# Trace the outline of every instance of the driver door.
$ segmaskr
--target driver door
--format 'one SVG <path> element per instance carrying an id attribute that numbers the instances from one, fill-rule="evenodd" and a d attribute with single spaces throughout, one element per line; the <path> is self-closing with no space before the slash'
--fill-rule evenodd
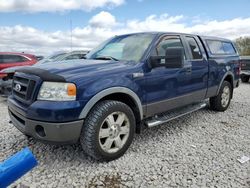
<path id="1" fill-rule="evenodd" d="M 185 61 L 184 67 L 180 68 L 167 68 L 163 66 L 151 69 L 151 71 L 145 74 L 146 78 L 147 108 L 147 116 L 150 116 L 170 110 L 184 105 L 190 102 L 190 100 L 184 100 L 186 95 L 188 95 L 188 87 L 190 83 L 191 75 L 191 66 L 192 66 L 191 62 Z M 176 47 L 183 47 L 185 50 L 181 36 L 170 36 L 168 35 L 161 38 L 159 42 L 157 42 L 153 51 L 151 55 L 165 56 L 165 52 L 167 48 Z M 165 59 L 160 60 L 165 62 Z M 186 51 L 184 60 L 186 58 Z"/>

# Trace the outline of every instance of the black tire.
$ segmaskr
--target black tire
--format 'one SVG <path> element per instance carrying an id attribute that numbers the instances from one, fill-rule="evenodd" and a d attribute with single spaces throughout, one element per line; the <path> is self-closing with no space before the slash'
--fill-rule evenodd
<path id="1" fill-rule="evenodd" d="M 249 76 L 241 76 L 241 81 L 245 83 L 249 81 Z"/>
<path id="2" fill-rule="evenodd" d="M 123 103 L 118 101 L 107 100 L 99 102 L 95 105 L 88 115 L 85 122 L 84 123 L 80 138 L 80 142 L 82 147 L 86 154 L 87 154 L 97 160 L 111 161 L 120 157 L 126 152 L 132 142 L 134 136 L 136 124 L 135 122 L 135 118 L 133 112 L 130 107 Z M 124 144 L 117 152 L 113 153 L 109 153 L 103 150 L 99 139 L 99 133 L 102 125 L 106 118 L 113 113 L 117 112 L 117 111 L 121 112 L 125 114 L 129 122 L 129 131 L 128 136 Z"/>
<path id="3" fill-rule="evenodd" d="M 219 93 L 217 96 L 213 97 L 210 98 L 210 109 L 214 110 L 215 111 L 219 111 L 223 112 L 224 111 L 229 107 L 231 100 L 233 92 L 233 90 L 232 86 L 228 81 L 224 81 L 221 86 Z M 225 87 L 228 87 L 229 89 L 229 98 L 228 103 L 223 105 L 222 102 L 222 97 L 223 91 Z"/>

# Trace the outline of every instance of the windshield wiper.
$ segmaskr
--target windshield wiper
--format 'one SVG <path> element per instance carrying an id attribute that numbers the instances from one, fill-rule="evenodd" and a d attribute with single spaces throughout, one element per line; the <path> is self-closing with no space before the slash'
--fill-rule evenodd
<path id="1" fill-rule="evenodd" d="M 93 59 L 100 60 L 110 60 L 119 61 L 119 60 L 111 56 L 98 56 L 100 57 L 96 57 Z"/>

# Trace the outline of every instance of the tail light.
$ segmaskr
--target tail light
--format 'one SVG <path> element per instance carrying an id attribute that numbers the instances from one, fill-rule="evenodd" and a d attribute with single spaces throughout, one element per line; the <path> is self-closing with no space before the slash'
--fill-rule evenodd
<path id="1" fill-rule="evenodd" d="M 240 75 L 242 63 L 240 60 L 237 64 L 238 64 L 236 72 L 236 75 Z"/>

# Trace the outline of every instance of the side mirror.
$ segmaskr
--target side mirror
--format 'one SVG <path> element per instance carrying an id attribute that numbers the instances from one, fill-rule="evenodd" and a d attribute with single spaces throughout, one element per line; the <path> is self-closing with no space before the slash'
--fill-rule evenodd
<path id="1" fill-rule="evenodd" d="M 151 56 L 150 59 L 150 64 L 152 68 L 160 67 L 165 66 L 165 56 Z"/>
<path id="2" fill-rule="evenodd" d="M 182 68 L 184 65 L 184 49 L 182 48 L 176 47 L 174 48 L 167 48 L 165 54 L 165 67 L 168 68 Z"/>
<path id="3" fill-rule="evenodd" d="M 150 59 L 150 64 L 152 68 L 160 67 L 164 66 L 167 68 L 182 68 L 184 65 L 184 49 L 182 48 L 176 47 L 172 47 L 174 48 L 167 48 L 165 54 L 165 56 L 151 56 Z"/>

